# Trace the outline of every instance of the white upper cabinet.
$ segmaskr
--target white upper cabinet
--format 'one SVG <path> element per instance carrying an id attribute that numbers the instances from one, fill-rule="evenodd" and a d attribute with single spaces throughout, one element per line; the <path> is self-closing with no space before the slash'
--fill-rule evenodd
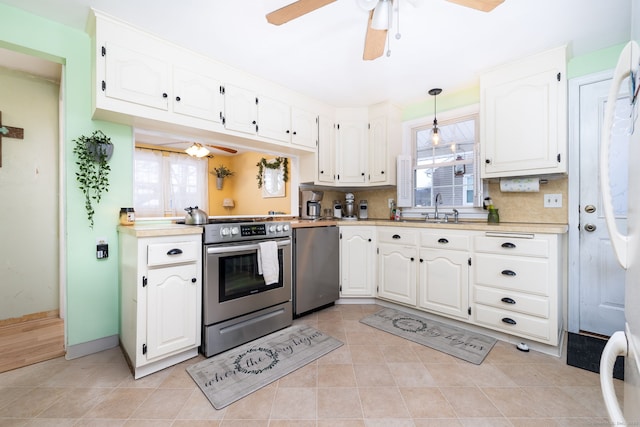
<path id="1" fill-rule="evenodd" d="M 215 138 L 226 135 L 245 137 L 247 149 L 276 150 L 284 146 L 292 153 L 315 153 L 318 141 L 318 118 L 320 114 L 333 115 L 333 108 L 289 89 L 237 70 L 211 59 L 168 42 L 94 10 L 90 15 L 88 27 L 93 39 L 94 66 L 92 99 L 94 118 L 131 125 L 142 126 L 150 130 L 173 131 L 182 134 L 202 135 L 201 130 L 215 132 Z"/>
<path id="2" fill-rule="evenodd" d="M 224 99 L 222 95 L 222 85 L 220 81 L 212 77 L 178 66 L 173 66 L 173 111 L 177 114 L 214 121 L 214 122 L 221 123 L 223 117 L 224 103 Z"/>
<path id="3" fill-rule="evenodd" d="M 344 121 L 337 124 L 336 140 L 337 152 L 338 156 L 337 161 L 337 182 L 340 184 L 362 184 L 366 183 L 367 167 L 367 123 L 363 121 Z"/>
<path id="4" fill-rule="evenodd" d="M 318 115 L 300 108 L 292 107 L 291 110 L 291 142 L 292 144 L 314 149 L 317 147 L 318 142 L 319 128 L 318 130 L 319 122 Z"/>
<path id="5" fill-rule="evenodd" d="M 258 112 L 257 107 L 258 101 L 257 94 L 253 91 L 231 85 L 226 85 L 224 91 L 224 101 L 225 109 L 224 124 L 226 129 L 248 133 L 256 134 L 258 129 L 257 127 L 258 121 Z"/>
<path id="6" fill-rule="evenodd" d="M 101 47 L 101 54 L 105 58 L 105 78 L 100 82 L 102 91 L 106 97 L 128 102 L 165 111 L 169 109 L 169 98 L 171 65 L 167 61 L 148 53 L 137 51 L 115 42 L 110 42 Z"/>
<path id="7" fill-rule="evenodd" d="M 498 177 L 566 173 L 567 169 L 567 93 L 566 70 L 566 47 L 561 47 L 499 67 L 481 76 L 481 128 L 482 178 L 494 178 Z"/>
<path id="8" fill-rule="evenodd" d="M 333 128 L 333 123 L 327 116 L 320 116 L 318 119 L 318 133 L 317 166 L 317 182 L 323 184 L 335 184 L 335 163 L 336 159 L 335 150 L 335 144 Z"/>
<path id="9" fill-rule="evenodd" d="M 332 182 L 326 173 L 328 161 L 319 159 L 318 183 L 333 183 L 338 186 L 396 185 L 396 158 L 401 148 L 400 110 L 388 103 L 382 103 L 366 108 L 345 108 L 337 110 L 337 118 L 335 126 L 335 178 Z M 319 152 L 328 153 L 330 143 L 320 136 L 319 141 Z"/>
<path id="10" fill-rule="evenodd" d="M 294 107 L 283 101 L 264 96 L 260 96 L 258 100 L 258 135 L 284 142 L 309 148 L 315 149 L 317 144 L 318 136 L 318 120 L 316 115 L 299 108 Z"/>

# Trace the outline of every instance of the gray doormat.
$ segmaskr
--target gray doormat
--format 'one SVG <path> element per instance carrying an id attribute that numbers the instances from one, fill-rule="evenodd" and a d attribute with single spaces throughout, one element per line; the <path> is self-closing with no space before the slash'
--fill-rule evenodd
<path id="1" fill-rule="evenodd" d="M 305 325 L 296 325 L 258 339 L 188 367 L 187 371 L 216 409 L 221 409 L 230 404 L 298 369 L 343 345 L 340 341 L 319 331 Z"/>
<path id="2" fill-rule="evenodd" d="M 360 320 L 360 322 L 434 349 L 475 364 L 481 364 L 484 359 L 496 342 L 496 339 L 460 328 L 415 315 L 390 308 L 386 308 Z"/>

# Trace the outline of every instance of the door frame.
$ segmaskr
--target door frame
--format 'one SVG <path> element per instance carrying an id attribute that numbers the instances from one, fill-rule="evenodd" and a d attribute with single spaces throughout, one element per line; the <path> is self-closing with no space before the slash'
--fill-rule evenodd
<path id="1" fill-rule="evenodd" d="M 568 83 L 569 95 L 568 105 L 569 109 L 568 148 L 569 171 L 568 178 L 568 267 L 567 306 L 567 332 L 579 333 L 580 329 L 580 257 L 579 253 L 580 235 L 579 229 L 580 215 L 578 208 L 580 201 L 580 102 L 580 87 L 586 85 L 613 78 L 613 70 L 607 70 L 571 79 Z"/>

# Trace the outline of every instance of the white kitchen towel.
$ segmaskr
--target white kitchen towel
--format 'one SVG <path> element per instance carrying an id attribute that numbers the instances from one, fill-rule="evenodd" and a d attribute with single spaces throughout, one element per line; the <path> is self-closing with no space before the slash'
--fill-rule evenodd
<path id="1" fill-rule="evenodd" d="M 279 279 L 279 270 L 278 251 L 277 242 L 273 241 L 259 242 L 258 259 L 258 273 L 263 275 L 264 280 L 267 285 L 278 283 Z"/>

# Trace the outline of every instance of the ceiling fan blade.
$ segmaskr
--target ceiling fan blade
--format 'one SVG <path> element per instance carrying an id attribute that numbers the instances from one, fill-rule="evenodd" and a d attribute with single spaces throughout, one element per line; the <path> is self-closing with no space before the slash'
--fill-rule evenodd
<path id="1" fill-rule="evenodd" d="M 475 9 L 481 11 L 485 12 L 489 12 L 504 2 L 504 0 L 447 0 L 447 1 L 463 6 Z"/>
<path id="2" fill-rule="evenodd" d="M 364 60 L 373 60 L 383 55 L 385 46 L 386 44 L 387 30 L 378 30 L 371 28 L 371 26 L 374 10 L 370 11 L 367 27 L 363 57 Z"/>
<path id="3" fill-rule="evenodd" d="M 233 154 L 236 154 L 238 151 L 234 149 L 222 146 L 217 146 L 206 144 L 202 144 L 202 145 L 223 151 Z"/>
<path id="4" fill-rule="evenodd" d="M 266 15 L 266 18 L 269 23 L 276 25 L 280 25 L 290 21 L 313 11 L 332 3 L 337 0 L 299 0 L 295 2 L 274 11 Z"/>

